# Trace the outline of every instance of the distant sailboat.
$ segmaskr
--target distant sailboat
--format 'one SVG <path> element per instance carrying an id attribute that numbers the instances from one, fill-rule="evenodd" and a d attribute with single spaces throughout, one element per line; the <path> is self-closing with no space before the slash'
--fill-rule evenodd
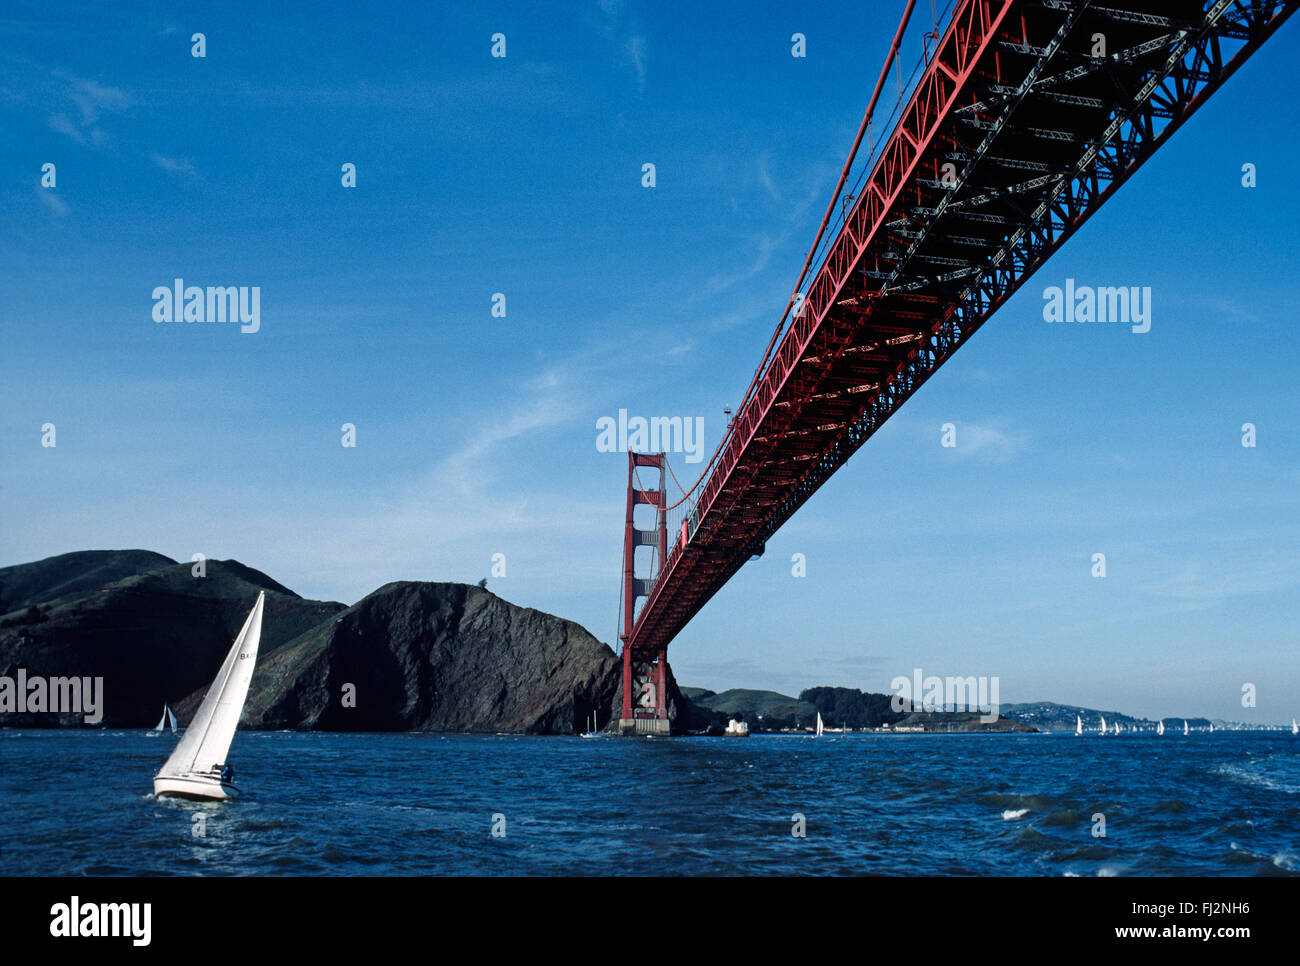
<path id="1" fill-rule="evenodd" d="M 1189 729 L 1188 722 L 1184 719 L 1184 734 L 1186 737 L 1189 733 Z"/>
<path id="2" fill-rule="evenodd" d="M 1104 735 L 1107 733 L 1107 729 L 1106 720 L 1102 714 L 1099 734 Z"/>
<path id="3" fill-rule="evenodd" d="M 1158 735 L 1163 735 L 1165 732 L 1165 728 L 1162 720 L 1160 720 L 1157 727 L 1156 731 Z"/>
<path id="4" fill-rule="evenodd" d="M 1076 736 L 1081 736 L 1083 733 L 1083 728 L 1081 718 L 1081 716 L 1076 715 L 1076 730 L 1075 732 Z"/>
<path id="5" fill-rule="evenodd" d="M 225 763 L 243 708 L 256 661 L 261 632 L 265 593 L 259 593 L 257 600 L 189 726 L 154 780 L 154 794 L 192 798 L 225 800 L 238 797 L 240 793 L 233 781 L 233 773 Z"/>
<path id="6" fill-rule="evenodd" d="M 823 719 L 818 711 L 817 717 L 815 737 L 819 737 L 823 736 L 824 730 Z"/>
<path id="7" fill-rule="evenodd" d="M 1114 725 L 1114 735 L 1119 735 L 1121 732 L 1121 726 L 1117 721 Z"/>
<path id="8" fill-rule="evenodd" d="M 586 738 L 594 738 L 599 737 L 599 732 L 596 723 L 596 715 L 593 711 L 589 723 L 589 730 L 582 734 L 581 737 Z"/>
<path id="9" fill-rule="evenodd" d="M 1209 733 L 1213 733 L 1214 729 L 1214 727 L 1212 723 L 1210 723 L 1209 728 Z"/>
<path id="10" fill-rule="evenodd" d="M 1298 725 L 1296 720 L 1297 719 L 1293 718 L 1291 726 L 1291 732 L 1293 736 L 1300 735 L 1300 725 Z"/>
<path id="11" fill-rule="evenodd" d="M 150 733 L 152 735 L 160 734 L 169 727 L 172 734 L 177 734 L 177 720 L 175 715 L 167 704 L 165 703 L 162 715 L 159 722 Z"/>

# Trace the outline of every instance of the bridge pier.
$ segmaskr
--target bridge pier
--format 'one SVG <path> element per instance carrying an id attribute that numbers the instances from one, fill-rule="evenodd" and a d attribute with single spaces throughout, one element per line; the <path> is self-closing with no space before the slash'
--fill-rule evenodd
<path id="1" fill-rule="evenodd" d="M 644 454 L 629 452 L 629 461 L 623 567 L 622 632 L 622 708 L 619 725 L 620 735 L 668 735 L 672 729 L 667 709 L 667 670 L 666 647 L 651 651 L 636 647 L 632 640 L 635 623 L 635 606 L 638 598 L 648 596 L 657 578 L 662 574 L 667 552 L 665 454 Z M 652 577 L 638 578 L 635 574 L 635 553 L 640 545 L 656 548 Z M 646 530 L 635 527 L 635 507 L 642 504 L 650 505 L 656 509 L 654 528 Z M 637 486 L 637 467 L 657 468 L 659 472 L 658 490 L 642 489 Z"/>
<path id="2" fill-rule="evenodd" d="M 625 735 L 668 735 L 672 729 L 666 706 L 667 682 L 667 663 L 665 650 L 653 656 L 639 655 L 625 644 L 623 650 L 623 706 L 619 724 L 619 733 Z"/>

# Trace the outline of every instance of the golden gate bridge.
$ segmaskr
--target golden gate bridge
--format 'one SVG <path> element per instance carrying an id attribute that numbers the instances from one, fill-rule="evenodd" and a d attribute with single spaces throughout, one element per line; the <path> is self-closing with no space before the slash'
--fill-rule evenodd
<path id="1" fill-rule="evenodd" d="M 908 1 L 854 143 L 797 282 L 734 418 L 699 478 L 670 506 L 666 478 L 673 474 L 664 454 L 629 453 L 620 619 L 623 663 L 622 733 L 668 734 L 666 648 L 675 635 L 816 491 L 1300 6 L 1293 0 L 954 0 L 942 31 L 932 31 L 913 84 L 901 95 L 892 130 L 869 155 L 858 186 L 846 195 L 845 186 L 909 23 L 916 0 Z M 636 576 L 636 550 L 652 547 L 649 575 Z M 654 526 L 641 529 L 633 519 L 640 504 L 653 508 Z M 645 486 L 641 470 L 659 477 Z"/>

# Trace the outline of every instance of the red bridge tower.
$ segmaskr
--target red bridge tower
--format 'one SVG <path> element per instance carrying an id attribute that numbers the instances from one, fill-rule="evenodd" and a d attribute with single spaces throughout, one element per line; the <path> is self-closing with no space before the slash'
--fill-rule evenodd
<path id="1" fill-rule="evenodd" d="M 667 682 L 666 643 L 651 650 L 636 649 L 629 644 L 635 621 L 636 599 L 647 597 L 656 579 L 663 571 L 667 553 L 665 454 L 629 453 L 629 467 L 623 564 L 622 617 L 622 655 L 623 659 L 621 733 L 666 735 L 671 731 L 666 702 Z M 635 573 L 636 549 L 642 546 L 654 547 L 652 575 L 639 579 Z M 655 507 L 655 523 L 652 529 L 640 529 L 635 526 L 635 508 L 643 503 Z M 658 489 L 638 489 L 637 467 L 657 468 L 659 472 Z"/>

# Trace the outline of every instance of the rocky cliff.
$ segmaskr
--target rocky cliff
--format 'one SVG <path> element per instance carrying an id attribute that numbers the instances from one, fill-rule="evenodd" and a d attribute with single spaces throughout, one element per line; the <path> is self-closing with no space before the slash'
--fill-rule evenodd
<path id="1" fill-rule="evenodd" d="M 104 678 L 104 726 L 144 727 L 156 722 L 164 702 L 176 705 L 195 690 L 207 688 L 260 590 L 266 592 L 262 650 L 267 653 L 345 608 L 342 603 L 305 600 L 262 573 L 234 561 L 207 560 L 205 576 L 195 577 L 190 566 L 142 550 L 67 555 L 0 570 L 0 583 L 19 592 L 5 591 L 6 606 L 19 605 L 0 617 L 0 675 L 13 677 L 21 666 L 30 675 Z M 0 714 L 0 724 L 40 727 L 80 721 L 76 714 L 61 720 L 48 714 Z"/>
<path id="2" fill-rule="evenodd" d="M 247 721 L 252 727 L 339 730 L 422 730 L 472 732 L 572 733 L 595 710 L 602 724 L 608 721 L 619 684 L 619 662 L 613 651 L 577 624 L 542 612 L 510 604 L 485 589 L 452 583 L 395 582 L 384 586 L 336 617 L 312 629 L 258 663 L 247 708 Z"/>
<path id="3" fill-rule="evenodd" d="M 261 646 L 243 720 L 244 727 L 340 730 L 439 730 L 465 732 L 572 733 L 583 728 L 593 711 L 602 727 L 619 717 L 620 662 L 612 650 L 574 622 L 508 602 L 483 588 L 451 583 L 391 582 L 354 605 L 304 599 L 266 575 L 235 561 L 207 561 L 205 576 L 195 577 L 190 566 L 147 551 L 94 551 L 0 569 L 0 676 L 14 677 L 20 666 L 30 675 L 104 677 L 104 726 L 147 727 L 156 722 L 164 701 L 172 705 L 183 724 L 191 718 L 260 590 L 267 593 Z M 0 714 L 0 726 L 45 726 L 80 724 L 78 715 Z M 691 713 L 670 675 L 669 711 L 686 725 Z"/>

